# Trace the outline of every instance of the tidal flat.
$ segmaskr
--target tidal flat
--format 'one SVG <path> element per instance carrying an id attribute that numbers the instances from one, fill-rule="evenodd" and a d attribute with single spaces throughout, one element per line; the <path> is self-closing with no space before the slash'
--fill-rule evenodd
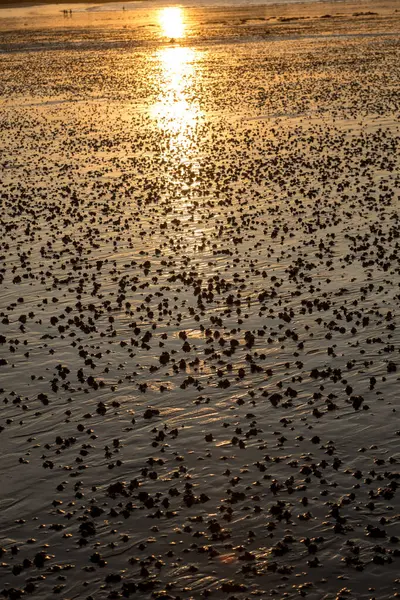
<path id="1" fill-rule="evenodd" d="M 1 465 L 0 522 L 0 595 L 10 600 L 22 598 L 179 600 L 267 598 L 325 600 L 388 600 L 400 597 L 400 459 L 399 384 L 400 362 L 400 242 L 399 215 L 400 15 L 396 3 L 380 2 L 255 6 L 77 5 L 66 15 L 64 5 L 0 10 L 0 436 Z"/>

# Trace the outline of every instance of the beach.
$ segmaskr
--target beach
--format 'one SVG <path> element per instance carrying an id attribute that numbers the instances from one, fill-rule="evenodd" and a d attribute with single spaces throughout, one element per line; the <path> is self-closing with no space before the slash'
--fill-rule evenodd
<path id="1" fill-rule="evenodd" d="M 391 600 L 399 597 L 400 513 L 399 329 L 400 271 L 399 213 L 400 15 L 396 1 L 226 5 L 208 0 L 176 5 L 158 1 L 144 3 L 11 5 L 0 9 L 0 442 L 1 458 L 0 531 L 0 595 L 11 600 L 22 598 L 180 600 L 273 598 L 323 600 Z"/>

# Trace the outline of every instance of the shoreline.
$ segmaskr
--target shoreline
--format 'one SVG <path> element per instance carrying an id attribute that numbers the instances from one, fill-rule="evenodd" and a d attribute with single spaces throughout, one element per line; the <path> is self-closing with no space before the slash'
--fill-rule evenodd
<path id="1" fill-rule="evenodd" d="M 352 10 L 359 12 L 366 12 L 370 9 L 372 14 L 380 10 L 389 13 L 398 12 L 395 7 L 397 2 L 382 0 L 362 0 L 362 2 L 357 2 L 357 0 L 327 0 L 301 1 L 295 2 L 284 2 L 244 4 L 233 4 L 229 6 L 225 4 L 211 4 L 212 8 L 223 7 L 230 9 L 250 8 L 252 7 L 257 8 L 266 7 L 274 13 L 278 10 L 285 12 L 291 11 L 294 9 L 302 11 L 307 7 L 313 9 L 312 12 L 325 13 L 324 7 L 328 7 L 335 8 L 339 6 L 345 10 L 339 14 L 346 14 Z M 59 0 L 55 2 L 52 0 L 17 0 L 16 2 L 0 0 L 0 10 L 5 9 L 5 10 L 38 7 L 86 5 L 89 7 L 124 3 L 120 0 L 98 0 L 94 1 L 82 0 L 74 0 L 70 2 L 67 0 Z M 127 0 L 126 5 L 136 4 L 144 2 L 153 5 L 152 0 Z"/>
<path id="2" fill-rule="evenodd" d="M 99 0 L 91 2 L 86 0 L 73 0 L 72 2 L 68 2 L 68 0 L 59 0 L 55 2 L 51 0 L 47 0 L 35 1 L 33 0 L 13 2 L 3 2 L 0 0 L 0 9 L 19 9 L 36 7 L 45 6 L 43 7 L 54 6 L 60 6 L 69 5 L 67 6 L 82 5 L 95 6 L 100 5 L 121 3 L 121 0 Z M 126 4 L 133 4 L 141 2 L 151 2 L 151 0 L 129 0 Z"/>

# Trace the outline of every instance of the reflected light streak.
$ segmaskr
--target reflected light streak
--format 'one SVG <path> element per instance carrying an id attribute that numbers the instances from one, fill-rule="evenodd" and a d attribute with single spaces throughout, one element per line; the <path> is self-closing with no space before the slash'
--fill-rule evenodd
<path id="1" fill-rule="evenodd" d="M 159 51 L 157 57 L 161 66 L 160 92 L 158 100 L 151 109 L 151 116 L 156 119 L 159 128 L 171 137 L 171 148 L 178 150 L 183 160 L 187 158 L 188 150 L 194 142 L 192 134 L 201 113 L 198 101 L 193 96 L 193 88 L 196 76 L 195 65 L 198 59 L 198 51 L 190 48 L 180 47 L 168 47 Z"/>
<path id="2" fill-rule="evenodd" d="M 179 7 L 167 7 L 159 11 L 159 21 L 161 28 L 162 34 L 167 37 L 175 39 L 185 37 L 185 25 L 183 19 L 183 10 Z"/>
<path id="3" fill-rule="evenodd" d="M 219 556 L 219 561 L 225 564 L 232 564 L 236 562 L 237 562 L 237 558 L 235 554 L 233 553 L 227 553 Z"/>

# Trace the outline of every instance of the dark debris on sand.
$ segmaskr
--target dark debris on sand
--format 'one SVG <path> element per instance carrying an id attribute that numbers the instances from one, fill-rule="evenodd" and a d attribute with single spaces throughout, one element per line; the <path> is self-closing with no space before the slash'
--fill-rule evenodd
<path id="1" fill-rule="evenodd" d="M 397 394 L 400 364 L 398 330 L 400 288 L 399 163 L 400 60 L 398 34 L 338 38 L 325 36 L 326 19 L 314 22 L 316 37 L 231 40 L 230 44 L 121 48 L 82 37 L 81 50 L 68 49 L 68 32 L 63 33 L 65 45 L 44 50 L 34 33 L 17 33 L 36 50 L 0 53 L 0 91 L 4 100 L 0 117 L 1 173 L 0 438 L 2 461 L 0 592 L 4 598 L 159 599 L 231 598 L 389 599 L 399 596 L 399 427 Z"/>

